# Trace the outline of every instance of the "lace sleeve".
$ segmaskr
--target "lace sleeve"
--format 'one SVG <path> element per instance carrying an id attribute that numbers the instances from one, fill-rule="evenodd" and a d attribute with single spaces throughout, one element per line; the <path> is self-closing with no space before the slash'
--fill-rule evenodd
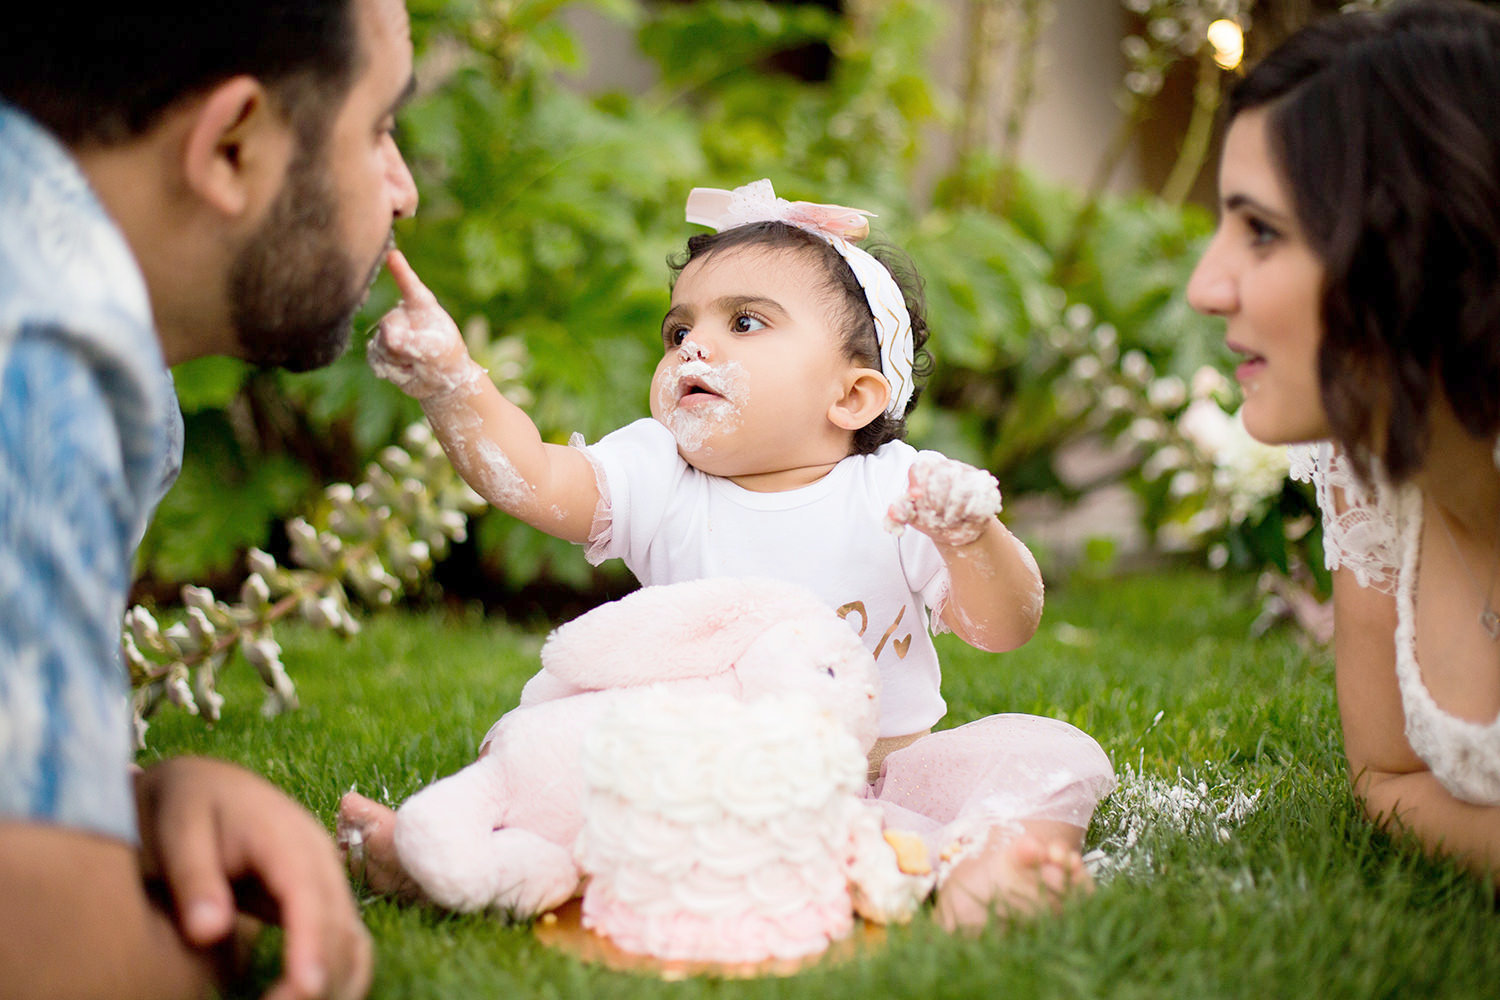
<path id="1" fill-rule="evenodd" d="M 1325 565 L 1331 570 L 1342 567 L 1352 572 L 1359 584 L 1389 594 L 1395 594 L 1400 560 L 1397 490 L 1385 481 L 1378 466 L 1372 469 L 1373 483 L 1365 484 L 1356 477 L 1343 453 L 1327 442 L 1289 447 L 1290 475 L 1295 480 L 1313 482 L 1322 516 Z"/>

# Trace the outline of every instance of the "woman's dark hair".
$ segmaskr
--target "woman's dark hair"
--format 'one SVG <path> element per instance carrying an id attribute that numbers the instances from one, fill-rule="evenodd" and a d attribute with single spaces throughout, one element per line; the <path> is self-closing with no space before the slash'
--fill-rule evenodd
<path id="1" fill-rule="evenodd" d="M 148 132 L 171 106 L 232 76 L 247 73 L 263 82 L 304 141 L 316 145 L 328 128 L 324 118 L 342 101 L 358 71 L 360 58 L 352 0 L 217 0 L 211 3 L 172 2 L 144 5 L 151 13 L 121 13 L 133 5 L 81 3 L 70 0 L 45 0 L 17 5 L 22 9 L 7 13 L 0 35 L 0 97 L 25 111 L 70 147 L 118 144 Z"/>
<path id="2" fill-rule="evenodd" d="M 1345 14 L 1316 22 L 1290 38 L 1253 68 L 1231 93 L 1226 109 L 1229 119 L 1249 109 L 1266 108 L 1269 141 L 1307 238 L 1325 266 L 1319 372 L 1322 399 L 1334 436 L 1364 475 L 1376 454 L 1392 481 L 1403 481 L 1422 466 L 1427 445 L 1431 402 L 1440 387 L 1466 431 L 1491 440 L 1500 432 L 1500 126 L 1500 14 L 1475 3 L 1425 0 L 1374 13 Z"/>
<path id="3" fill-rule="evenodd" d="M 764 221 L 735 227 L 722 232 L 697 234 L 689 238 L 685 252 L 668 260 L 676 277 L 689 262 L 731 249 L 753 247 L 770 252 L 788 251 L 805 255 L 820 266 L 842 338 L 846 356 L 860 366 L 882 371 L 874 318 L 863 289 L 845 259 L 823 239 L 803 229 L 778 221 Z M 921 279 L 904 253 L 891 246 L 878 244 L 861 246 L 889 270 L 901 290 L 910 316 L 914 348 L 914 390 L 900 416 L 884 412 L 854 433 L 851 454 L 870 454 L 886 442 L 904 439 L 907 431 L 906 417 L 916 405 L 925 379 L 931 370 L 931 357 L 924 347 L 929 337 Z"/>

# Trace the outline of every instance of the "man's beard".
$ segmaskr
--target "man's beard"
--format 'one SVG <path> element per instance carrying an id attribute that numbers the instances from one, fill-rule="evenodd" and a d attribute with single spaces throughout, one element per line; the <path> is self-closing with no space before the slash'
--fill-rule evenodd
<path id="1" fill-rule="evenodd" d="M 359 281 L 358 265 L 341 243 L 337 225 L 338 207 L 326 168 L 304 142 L 290 165 L 283 188 L 266 219 L 232 263 L 229 288 L 231 316 L 242 357 L 251 363 L 302 371 L 324 366 L 338 358 L 348 346 L 352 321 L 378 273 L 385 247 Z"/>

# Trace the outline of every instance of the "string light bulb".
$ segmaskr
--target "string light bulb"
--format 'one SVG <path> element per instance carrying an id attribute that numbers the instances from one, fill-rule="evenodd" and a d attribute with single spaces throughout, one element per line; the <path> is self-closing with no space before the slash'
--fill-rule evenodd
<path id="1" fill-rule="evenodd" d="M 1208 26 L 1206 33 L 1207 40 L 1213 49 L 1213 56 L 1217 65 L 1226 70 L 1236 69 L 1242 61 L 1244 52 L 1244 38 L 1242 29 L 1235 21 L 1227 19 L 1217 19 Z"/>

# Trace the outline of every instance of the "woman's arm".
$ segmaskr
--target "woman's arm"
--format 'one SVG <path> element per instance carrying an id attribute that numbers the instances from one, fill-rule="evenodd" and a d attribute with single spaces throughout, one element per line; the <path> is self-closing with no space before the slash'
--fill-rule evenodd
<path id="1" fill-rule="evenodd" d="M 464 479 L 491 504 L 549 534 L 580 544 L 588 539 L 599 492 L 592 465 L 578 449 L 544 442 L 529 415 L 505 398 L 469 355 L 456 325 L 398 251 L 392 250 L 386 261 L 404 300 L 383 319 L 368 351 L 373 369 L 422 403 L 423 409 L 447 455 Z"/>
<path id="2" fill-rule="evenodd" d="M 1474 805 L 1457 799 L 1439 783 L 1405 738 L 1405 721 L 1395 666 L 1396 605 L 1393 596 L 1359 586 L 1350 571 L 1341 568 L 1334 573 L 1335 651 L 1337 694 L 1349 771 L 1355 792 L 1370 818 L 1384 827 L 1410 830 L 1430 852 L 1453 856 L 1477 874 L 1486 875 L 1500 886 L 1500 807 Z"/>

